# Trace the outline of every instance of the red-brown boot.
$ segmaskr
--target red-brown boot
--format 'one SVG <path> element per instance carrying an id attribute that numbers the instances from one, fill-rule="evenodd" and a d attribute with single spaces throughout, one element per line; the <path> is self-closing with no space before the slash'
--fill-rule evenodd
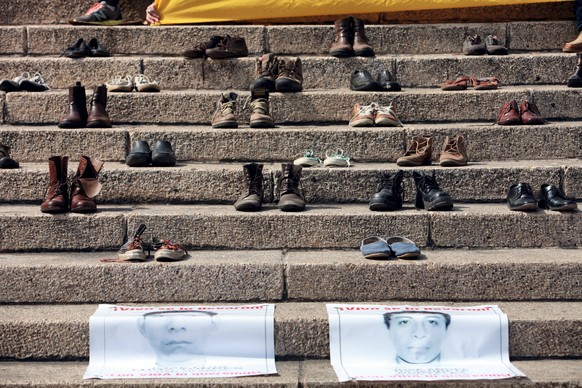
<path id="1" fill-rule="evenodd" d="M 71 184 L 71 211 L 78 213 L 89 213 L 94 212 L 97 210 L 94 198 L 101 191 L 102 185 L 98 182 L 97 177 L 104 163 L 101 161 L 96 159 L 92 159 L 86 156 L 81 156 L 77 172 L 73 178 Z"/>
<path id="2" fill-rule="evenodd" d="M 46 213 L 62 213 L 67 211 L 69 206 L 69 189 L 67 181 L 68 175 L 68 157 L 53 156 L 49 158 L 49 166 L 50 180 L 43 203 L 41 205 L 41 212 Z"/>

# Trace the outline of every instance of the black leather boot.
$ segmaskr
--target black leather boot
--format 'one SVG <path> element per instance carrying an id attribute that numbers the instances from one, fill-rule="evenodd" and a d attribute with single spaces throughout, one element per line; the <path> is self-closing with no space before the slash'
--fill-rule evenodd
<path id="1" fill-rule="evenodd" d="M 582 87 L 582 54 L 577 54 L 577 57 L 575 73 L 569 77 L 567 84 L 568 87 Z"/>
<path id="2" fill-rule="evenodd" d="M 453 209 L 453 202 L 448 193 L 442 191 L 436 181 L 434 170 L 430 176 L 422 172 L 413 171 L 413 176 L 417 191 L 415 205 L 416 208 L 421 209 L 425 209 L 430 211 L 449 210 Z"/>
<path id="3" fill-rule="evenodd" d="M 69 87 L 68 92 L 70 110 L 67 116 L 66 116 L 59 122 L 58 126 L 61 128 L 82 128 L 86 127 L 88 115 L 87 109 L 85 89 L 81 84 L 81 82 L 77 81 L 74 87 Z"/>
<path id="4" fill-rule="evenodd" d="M 403 171 L 399 170 L 396 174 L 391 174 L 387 172 L 381 172 L 380 177 L 380 183 L 378 188 L 378 192 L 375 193 L 370 200 L 369 208 L 373 211 L 393 211 L 402 208 L 402 187 Z"/>
<path id="5" fill-rule="evenodd" d="M 261 209 L 264 194 L 263 185 L 263 177 L 262 173 L 263 169 L 263 164 L 251 163 L 243 165 L 244 173 L 244 178 L 246 189 L 239 199 L 235 202 L 234 206 L 237 211 L 257 211 Z"/>

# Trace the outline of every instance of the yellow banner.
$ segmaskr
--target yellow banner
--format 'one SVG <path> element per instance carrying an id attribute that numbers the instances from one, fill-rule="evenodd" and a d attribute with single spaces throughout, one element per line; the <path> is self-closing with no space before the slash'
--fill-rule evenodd
<path id="1" fill-rule="evenodd" d="M 224 22 L 240 20 L 274 19 L 326 15 L 337 15 L 371 13 L 439 9 L 536 3 L 564 2 L 564 0 L 406 0 L 364 0 L 360 1 L 346 0 L 155 0 L 156 6 L 162 17 L 161 24 L 183 24 L 217 22 Z"/>

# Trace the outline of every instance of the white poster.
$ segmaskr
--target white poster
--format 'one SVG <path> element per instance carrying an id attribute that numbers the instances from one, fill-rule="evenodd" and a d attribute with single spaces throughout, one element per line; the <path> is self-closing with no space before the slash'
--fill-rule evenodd
<path id="1" fill-rule="evenodd" d="M 478 380 L 503 379 L 526 376 L 510 364 L 508 350 L 508 317 L 496 306 L 453 307 L 435 306 L 392 306 L 327 304 L 329 318 L 331 363 L 340 381 L 357 380 L 390 380 L 394 381 L 411 380 Z"/>
<path id="2" fill-rule="evenodd" d="M 192 306 L 148 307 L 101 305 L 90 319 L 90 362 L 84 378 L 112 379 L 155 378 L 209 378 L 276 374 L 274 355 L 274 305 L 270 304 L 241 306 Z"/>

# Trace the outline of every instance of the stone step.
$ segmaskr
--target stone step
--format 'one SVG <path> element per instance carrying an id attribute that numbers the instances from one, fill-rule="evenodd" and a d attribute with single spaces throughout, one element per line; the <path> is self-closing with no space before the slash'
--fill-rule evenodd
<path id="1" fill-rule="evenodd" d="M 563 213 L 540 210 L 532 213 L 511 212 L 505 204 L 477 204 L 457 203 L 451 212 L 430 212 L 416 210 L 408 203 L 403 210 L 386 213 L 369 211 L 367 204 L 340 204 L 308 205 L 305 212 L 295 213 L 282 212 L 273 205 L 265 205 L 263 211 L 255 213 L 237 212 L 232 205 L 100 205 L 98 213 L 90 215 L 77 214 L 51 215 L 41 213 L 38 205 L 0 205 L 0 214 L 3 221 L 0 225 L 0 251 L 8 252 L 27 251 L 66 251 L 118 249 L 123 243 L 128 230 L 132 232 L 141 223 L 146 223 L 158 238 L 169 238 L 188 247 L 230 249 L 331 248 L 358 248 L 362 238 L 375 235 L 386 236 L 406 236 L 422 246 L 450 248 L 500 248 L 504 247 L 523 248 L 558 247 L 570 248 L 582 245 L 582 212 Z"/>
<path id="2" fill-rule="evenodd" d="M 387 69 L 405 87 L 434 87 L 449 79 L 454 79 L 461 75 L 481 77 L 496 75 L 502 86 L 513 85 L 564 84 L 572 73 L 576 59 L 574 54 L 552 53 L 531 54 L 514 54 L 507 56 L 460 56 L 455 54 L 384 56 L 373 58 L 352 58 L 342 59 L 325 56 L 311 56 L 301 57 L 303 69 L 303 89 L 332 89 L 349 87 L 351 73 L 356 69 L 368 69 L 374 78 L 383 69 Z M 68 58 L 40 57 L 0 57 L 0 74 L 10 79 L 24 72 L 41 72 L 45 81 L 52 89 L 63 89 L 73 85 L 78 79 L 91 86 L 107 82 L 115 76 L 133 76 L 142 72 L 152 79 L 158 81 L 163 89 L 209 89 L 218 90 L 237 89 L 246 90 L 255 76 L 255 56 L 233 60 L 190 60 L 183 58 L 166 57 L 146 58 L 133 56 L 129 57 L 93 58 L 74 60 Z"/>
<path id="3" fill-rule="evenodd" d="M 352 115 L 354 103 L 367 104 L 374 101 L 384 105 L 394 104 L 399 118 L 406 124 L 412 122 L 441 122 L 484 121 L 493 124 L 502 105 L 510 99 L 535 101 L 545 119 L 578 120 L 580 116 L 577 108 L 582 92 L 565 86 L 535 85 L 531 86 L 510 86 L 491 91 L 474 91 L 448 92 L 433 88 L 429 89 L 423 88 L 408 89 L 400 93 L 356 92 L 347 89 L 315 90 L 298 93 L 274 93 L 271 99 L 273 116 L 276 123 L 338 123 L 347 124 Z M 189 90 L 185 91 L 166 91 L 159 93 L 109 93 L 108 98 L 108 111 L 113 124 L 129 124 L 133 123 L 150 124 L 209 124 L 221 92 Z M 19 92 L 0 95 L 0 101 L 4 106 L 4 122 L 12 124 L 56 124 L 69 110 L 67 90 L 54 90 L 39 93 Z M 241 108 L 249 95 L 247 91 L 238 91 Z M 239 112 L 241 123 L 248 122 L 250 113 Z"/>
<path id="4" fill-rule="evenodd" d="M 147 140 L 151 147 L 160 139 L 170 140 L 174 147 L 179 161 L 290 161 L 307 149 L 313 149 L 322 158 L 326 150 L 342 148 L 357 162 L 393 162 L 404 153 L 407 144 L 413 136 L 432 136 L 434 140 L 433 160 L 437 162 L 445 136 L 461 133 L 465 136 L 470 162 L 517 160 L 541 160 L 561 158 L 578 158 L 582 156 L 580 142 L 582 123 L 577 121 L 551 123 L 541 126 L 502 126 L 472 123 L 430 124 L 410 124 L 397 128 L 352 128 L 345 124 L 336 126 L 306 125 L 301 126 L 283 125 L 273 129 L 253 129 L 243 125 L 237 129 L 212 129 L 209 125 L 165 126 L 153 126 L 116 125 L 111 129 L 60 129 L 55 126 L 22 126 L 0 125 L 0 143 L 11 146 L 11 155 L 20 162 L 44 162 L 53 155 L 68 155 L 75 158 L 80 153 L 108 161 L 123 161 L 132 142 L 136 140 Z"/>
<path id="5" fill-rule="evenodd" d="M 0 305 L 0 328 L 3 334 L 0 338 L 0 358 L 7 359 L 56 360 L 87 358 L 89 353 L 89 318 L 95 311 L 98 305 Z M 487 304 L 497 304 L 509 317 L 509 355 L 515 358 L 534 357 L 538 358 L 557 357 L 578 358 L 582 356 L 582 350 L 579 345 L 582 337 L 579 329 L 582 323 L 582 302 L 493 302 Z M 300 357 L 317 358 L 329 358 L 329 326 L 325 303 L 306 303 L 280 303 L 276 305 L 275 320 L 275 353 L 278 358 Z M 440 302 L 435 305 L 469 305 L 466 303 L 448 303 Z M 405 302 L 389 301 L 380 304 L 399 305 Z"/>
<path id="6" fill-rule="evenodd" d="M 279 375 L 217 379 L 176 379 L 142 380 L 138 379 L 126 380 L 102 380 L 95 384 L 101 387 L 116 387 L 121 386 L 147 387 L 160 384 L 170 387 L 176 386 L 215 387 L 280 387 L 284 388 L 307 387 L 318 388 L 347 385 L 338 381 L 329 360 L 308 360 L 306 361 L 279 361 L 275 364 Z M 430 387 L 524 387 L 549 388 L 560 386 L 575 388 L 582 386 L 582 361 L 573 359 L 555 360 L 546 359 L 542 360 L 513 360 L 512 364 L 525 374 L 526 378 L 506 380 L 476 381 L 438 381 L 430 382 Z M 78 387 L 88 365 L 87 361 L 49 362 L 19 361 L 0 361 L 0 373 L 3 377 L 0 387 Z M 363 387 L 387 387 L 395 385 L 389 382 L 360 382 L 356 385 Z M 427 382 L 398 382 L 398 386 L 407 387 L 425 387 Z"/>
<path id="7" fill-rule="evenodd" d="M 101 259 L 116 259 L 116 252 L 70 253 L 65 252 L 45 253 L 16 253 L 0 255 L 0 283 L 5 285 L 0 291 L 0 303 L 148 303 L 305 301 L 330 301 L 357 302 L 387 299 L 414 301 L 467 301 L 478 302 L 491 300 L 510 301 L 532 301 L 537 300 L 582 301 L 582 264 L 580 251 L 559 249 L 445 250 L 424 250 L 425 259 L 416 261 L 399 260 L 377 261 L 364 259 L 359 250 L 342 251 L 334 250 L 285 251 L 277 250 L 257 251 L 236 251 L 192 250 L 188 260 L 170 264 L 149 261 L 145 263 L 101 263 Z"/>
<path id="8" fill-rule="evenodd" d="M 414 201 L 416 191 L 412 176 L 413 171 L 434 171 L 441 188 L 449 193 L 456 200 L 462 202 L 498 202 L 506 200 L 507 191 L 513 183 L 528 182 L 536 193 L 542 184 L 548 183 L 560 186 L 568 197 L 582 200 L 582 161 L 575 159 L 559 160 L 487 162 L 475 162 L 461 168 L 438 167 L 438 164 L 416 168 L 402 168 L 393 163 L 356 163 L 349 168 L 330 168 L 324 167 L 304 168 L 302 172 L 302 185 L 311 203 L 367 203 L 378 188 L 380 172 L 396 173 L 400 169 L 404 171 L 406 178 L 403 183 L 405 201 Z M 103 186 L 98 202 L 105 203 L 234 203 L 247 188 L 244 181 L 242 164 L 178 163 L 176 167 L 133 168 L 118 162 L 106 162 L 99 179 Z M 0 202 L 33 202 L 40 201 L 49 182 L 47 163 L 22 163 L 20 169 L 6 171 L 0 174 Z M 281 170 L 281 164 L 265 164 L 263 171 L 265 202 L 273 202 L 273 191 L 277 180 L 276 173 Z M 70 161 L 71 176 L 76 170 L 77 160 L 74 155 Z"/>
<path id="9" fill-rule="evenodd" d="M 251 55 L 266 52 L 284 53 L 297 55 L 310 54 L 328 54 L 334 35 L 333 22 L 326 25 L 290 25 L 268 26 L 252 25 L 164 26 L 160 27 L 142 26 L 126 26 L 104 27 L 36 24 L 42 22 L 36 18 L 27 26 L 5 26 L 0 29 L 0 53 L 37 55 L 54 54 L 59 55 L 79 38 L 90 39 L 96 36 L 102 44 L 114 54 L 162 55 L 180 55 L 183 50 L 191 48 L 215 35 L 227 35 L 244 37 Z M 434 54 L 461 53 L 465 35 L 478 34 L 484 38 L 487 34 L 497 35 L 512 52 L 531 51 L 561 50 L 563 43 L 576 37 L 576 28 L 573 14 L 571 21 L 516 22 L 502 23 L 420 24 L 385 25 L 371 24 L 366 25 L 366 34 L 377 55 L 394 54 Z M 72 18 L 85 12 L 79 10 L 71 14 Z M 76 2 L 74 10 L 79 8 L 82 2 Z"/>

